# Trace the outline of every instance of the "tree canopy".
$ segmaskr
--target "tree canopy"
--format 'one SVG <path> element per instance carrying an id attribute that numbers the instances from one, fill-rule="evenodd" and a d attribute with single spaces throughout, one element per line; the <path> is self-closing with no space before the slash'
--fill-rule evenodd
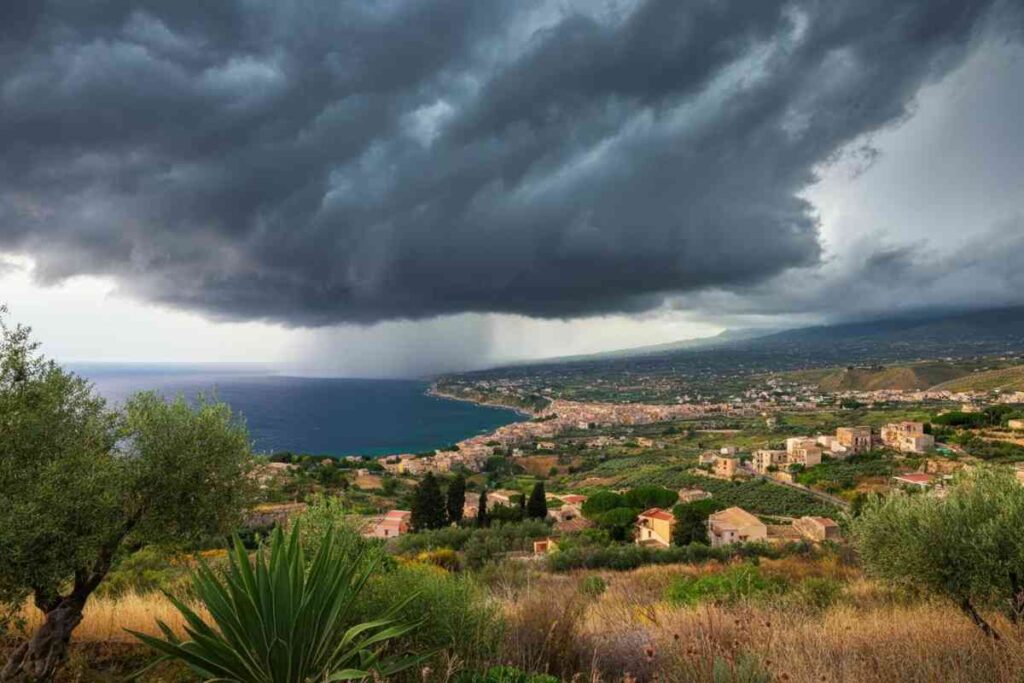
<path id="1" fill-rule="evenodd" d="M 226 405 L 200 399 L 194 406 L 181 398 L 169 403 L 151 393 L 137 394 L 116 411 L 109 408 L 88 382 L 40 355 L 27 327 L 6 325 L 0 308 L 0 474 L 0 497 L 7 508 L 0 519 L 0 601 L 15 605 L 28 596 L 48 617 L 33 639 L 17 650 L 0 676 L 26 675 L 45 678 L 63 658 L 67 640 L 81 619 L 81 610 L 123 550 L 154 544 L 174 546 L 228 533 L 236 527 L 250 494 L 252 460 L 247 429 Z"/>
<path id="2" fill-rule="evenodd" d="M 444 499 L 438 482 L 433 473 L 428 473 L 417 485 L 414 495 L 411 513 L 411 525 L 414 530 L 435 529 L 442 528 L 447 522 Z"/>
<path id="3" fill-rule="evenodd" d="M 545 519 L 548 513 L 545 488 L 543 482 L 537 482 L 532 489 L 529 499 L 526 505 L 526 512 L 528 517 L 541 520 Z"/>
<path id="4" fill-rule="evenodd" d="M 867 502 L 852 526 L 854 543 L 869 573 L 894 583 L 928 589 L 952 599 L 988 636 L 999 637 L 982 616 L 980 610 L 987 607 L 1003 610 L 1017 623 L 1024 614 L 1024 540 L 1019 532 L 1024 526 L 1024 491 L 1010 471 L 1000 468 L 980 467 L 959 477 L 944 499 L 932 496 L 898 494 Z"/>

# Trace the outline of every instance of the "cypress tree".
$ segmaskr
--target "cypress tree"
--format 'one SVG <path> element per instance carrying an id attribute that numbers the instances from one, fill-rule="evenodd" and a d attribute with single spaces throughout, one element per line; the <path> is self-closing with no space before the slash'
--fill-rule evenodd
<path id="1" fill-rule="evenodd" d="M 528 517 L 541 520 L 546 519 L 548 511 L 546 503 L 546 496 L 543 482 L 537 482 L 534 487 L 530 495 L 526 510 Z"/>
<path id="2" fill-rule="evenodd" d="M 448 520 L 452 523 L 457 523 L 461 521 L 463 517 L 463 510 L 465 503 L 465 491 L 466 483 L 464 475 L 459 473 L 449 485 L 447 491 L 446 503 Z"/>
<path id="3" fill-rule="evenodd" d="M 479 499 L 476 522 L 478 527 L 485 527 L 489 526 L 489 516 L 487 510 L 487 493 L 486 488 L 482 490 Z"/>
<path id="4" fill-rule="evenodd" d="M 439 485 L 432 473 L 428 473 L 416 487 L 411 513 L 411 525 L 414 531 L 419 531 L 429 529 L 437 529 L 445 526 L 446 522 L 445 502 Z"/>

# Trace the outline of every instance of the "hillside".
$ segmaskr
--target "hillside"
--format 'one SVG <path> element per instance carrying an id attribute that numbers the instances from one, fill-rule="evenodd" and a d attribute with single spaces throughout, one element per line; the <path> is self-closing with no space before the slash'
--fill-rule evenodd
<path id="1" fill-rule="evenodd" d="M 460 394 L 472 387 L 490 392 L 488 387 L 497 382 L 516 387 L 518 392 L 581 400 L 624 402 L 676 402 L 687 397 L 730 398 L 747 389 L 751 377 L 763 374 L 806 371 L 826 389 L 924 389 L 992 368 L 993 363 L 1021 363 L 1024 352 L 1024 307 L 924 315 L 793 329 L 752 338 L 721 338 L 697 348 L 671 345 L 584 358 L 563 358 L 448 376 L 438 380 L 451 393 Z M 968 359 L 996 359 L 972 365 Z M 850 366 L 864 366 L 856 370 L 843 370 Z"/>
<path id="2" fill-rule="evenodd" d="M 938 384 L 935 388 L 953 391 L 990 391 L 994 390 L 1011 391 L 1024 391 L 1024 364 L 1010 367 L 974 373 Z"/>
<path id="3" fill-rule="evenodd" d="M 860 391 L 893 390 L 911 391 L 928 389 L 938 384 L 954 381 L 970 374 L 970 370 L 962 365 L 951 363 L 927 363 L 921 364 L 881 367 L 830 368 L 786 373 L 785 377 L 790 380 L 816 385 L 824 391 Z"/>

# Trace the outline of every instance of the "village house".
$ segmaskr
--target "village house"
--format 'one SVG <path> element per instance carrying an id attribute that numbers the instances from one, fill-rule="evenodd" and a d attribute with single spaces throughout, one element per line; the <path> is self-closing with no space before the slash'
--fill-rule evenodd
<path id="1" fill-rule="evenodd" d="M 561 500 L 565 504 L 579 506 L 586 502 L 587 496 L 579 494 L 564 494 L 566 495 L 556 496 L 558 500 Z"/>
<path id="2" fill-rule="evenodd" d="M 881 439 L 886 446 L 903 453 L 924 453 L 934 448 L 935 442 L 933 436 L 924 432 L 924 424 L 920 422 L 903 421 L 905 422 L 886 424 L 881 431 Z"/>
<path id="3" fill-rule="evenodd" d="M 839 540 L 841 536 L 839 524 L 830 518 L 814 516 L 805 516 L 793 521 L 793 527 L 803 536 L 812 541 L 819 542 L 835 540 Z"/>
<path id="4" fill-rule="evenodd" d="M 463 519 L 472 519 L 477 516 L 479 508 L 479 502 L 480 494 L 466 491 L 465 495 L 463 509 Z"/>
<path id="5" fill-rule="evenodd" d="M 712 498 L 712 494 L 701 489 L 694 488 L 692 489 L 682 489 L 678 491 L 679 502 L 684 504 Z"/>
<path id="6" fill-rule="evenodd" d="M 714 451 L 704 451 L 699 455 L 698 464 L 704 466 L 713 466 L 720 454 Z"/>
<path id="7" fill-rule="evenodd" d="M 554 538 L 549 537 L 544 539 L 533 541 L 533 551 L 535 555 L 546 554 L 558 551 L 558 544 Z"/>
<path id="8" fill-rule="evenodd" d="M 411 511 L 397 510 L 392 510 L 387 513 L 375 524 L 367 535 L 371 537 L 380 538 L 393 538 L 409 532 L 410 528 Z"/>
<path id="9" fill-rule="evenodd" d="M 738 458 L 717 456 L 715 460 L 713 468 L 714 474 L 720 477 L 731 478 L 737 473 L 740 462 Z"/>
<path id="10" fill-rule="evenodd" d="M 864 453 L 870 451 L 872 447 L 872 435 L 870 426 L 857 426 L 855 427 L 841 427 L 836 429 L 836 438 L 840 445 L 844 448 L 846 453 L 853 454 Z"/>
<path id="11" fill-rule="evenodd" d="M 921 472 L 916 472 L 893 476 L 894 483 L 904 488 L 921 490 L 925 490 L 938 480 L 935 475 Z"/>
<path id="12" fill-rule="evenodd" d="M 1012 430 L 1024 431 L 1024 419 L 1010 419 L 1007 424 L 1008 428 Z"/>
<path id="13" fill-rule="evenodd" d="M 520 492 L 512 490 L 496 490 L 488 493 L 487 498 L 489 504 L 508 506 L 518 505 L 519 501 L 523 494 Z"/>
<path id="14" fill-rule="evenodd" d="M 761 449 L 754 451 L 751 463 L 755 471 L 761 474 L 765 474 L 787 463 L 787 452 L 783 450 Z"/>
<path id="15" fill-rule="evenodd" d="M 654 545 L 664 547 L 670 547 L 672 539 L 672 533 L 676 522 L 673 514 L 660 508 L 650 508 L 639 515 L 636 524 L 637 533 L 635 542 L 639 545 Z"/>
<path id="16" fill-rule="evenodd" d="M 737 452 L 737 448 L 734 446 L 724 446 L 720 448 L 719 453 L 721 455 L 729 457 L 734 457 Z"/>
<path id="17" fill-rule="evenodd" d="M 767 526 L 755 516 L 739 507 L 733 507 L 711 514 L 708 520 L 708 533 L 711 547 L 718 547 L 735 543 L 767 540 Z"/>

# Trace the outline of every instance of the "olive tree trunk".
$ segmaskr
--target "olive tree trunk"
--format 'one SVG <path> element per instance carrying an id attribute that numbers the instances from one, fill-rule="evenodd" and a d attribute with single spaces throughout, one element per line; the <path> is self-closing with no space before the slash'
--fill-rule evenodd
<path id="1" fill-rule="evenodd" d="M 16 649 L 0 673 L 0 681 L 44 681 L 52 679 L 57 670 L 67 659 L 68 645 L 73 631 L 81 621 L 86 598 L 73 594 L 61 599 L 56 607 L 46 612 L 44 623 L 37 630 L 31 639 Z"/>
<path id="2" fill-rule="evenodd" d="M 86 602 L 106 576 L 111 566 L 113 555 L 123 536 L 119 536 L 114 543 L 103 549 L 90 570 L 83 569 L 76 572 L 71 592 L 62 596 L 55 590 L 45 590 L 38 588 L 34 591 L 35 606 L 45 613 L 44 621 L 31 638 L 16 649 L 0 672 L 0 683 L 51 680 L 59 668 L 67 659 L 69 642 L 74 629 L 81 623 Z"/>

